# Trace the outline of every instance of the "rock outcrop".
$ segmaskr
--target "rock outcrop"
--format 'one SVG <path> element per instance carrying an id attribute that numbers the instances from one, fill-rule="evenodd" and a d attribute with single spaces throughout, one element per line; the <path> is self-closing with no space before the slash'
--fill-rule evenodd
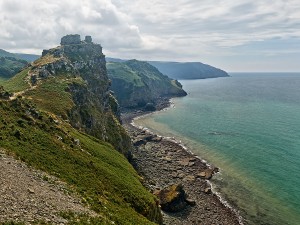
<path id="1" fill-rule="evenodd" d="M 182 210 L 188 205 L 195 205 L 195 201 L 187 198 L 187 196 L 183 188 L 183 184 L 174 184 L 164 189 L 155 191 L 154 194 L 159 198 L 161 207 L 163 211 L 170 212 L 178 212 Z"/>
<path id="2" fill-rule="evenodd" d="M 65 78 L 72 77 L 82 81 L 69 83 L 67 90 L 71 95 L 73 103 L 73 107 L 71 108 L 61 116 L 66 119 L 70 120 L 71 124 L 76 128 L 84 131 L 102 140 L 110 142 L 113 146 L 121 152 L 126 155 L 131 146 L 130 139 L 120 124 L 120 115 L 118 103 L 110 90 L 111 83 L 107 76 L 105 56 L 102 52 L 102 45 L 92 43 L 92 36 L 86 36 L 84 41 L 80 41 L 80 35 L 75 34 L 62 37 L 61 42 L 61 46 L 48 50 L 44 50 L 41 58 L 33 63 L 30 74 L 31 85 L 35 86 L 44 79 L 51 77 L 57 77 L 64 76 Z"/>
<path id="3" fill-rule="evenodd" d="M 160 204 L 162 208 L 162 210 L 169 212 L 176 212 L 180 211 L 185 208 L 186 204 L 185 199 L 185 193 L 181 184 L 177 185 L 172 185 L 162 190 L 153 193 L 159 198 L 160 202 Z"/>
<path id="4" fill-rule="evenodd" d="M 92 43 L 92 37 L 90 36 L 86 36 L 85 38 L 85 42 L 88 43 Z"/>
<path id="5" fill-rule="evenodd" d="M 70 45 L 77 44 L 81 44 L 81 42 L 80 35 L 76 34 L 72 35 L 67 35 L 61 38 L 61 45 Z"/>

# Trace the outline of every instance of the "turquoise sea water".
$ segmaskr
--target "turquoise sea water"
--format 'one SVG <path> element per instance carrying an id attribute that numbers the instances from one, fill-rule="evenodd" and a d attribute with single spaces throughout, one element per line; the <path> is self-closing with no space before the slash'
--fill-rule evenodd
<path id="1" fill-rule="evenodd" d="M 253 224 L 296 225 L 300 224 L 300 74 L 234 73 L 228 78 L 180 81 L 188 93 L 186 97 L 173 99 L 175 107 L 164 111 L 158 112 L 135 121 L 137 125 L 144 126 L 162 135 L 174 137 L 181 140 L 189 149 L 210 163 L 221 168 L 221 173 L 213 178 L 212 182 L 216 190 L 233 206 L 239 209 L 247 224 Z"/>

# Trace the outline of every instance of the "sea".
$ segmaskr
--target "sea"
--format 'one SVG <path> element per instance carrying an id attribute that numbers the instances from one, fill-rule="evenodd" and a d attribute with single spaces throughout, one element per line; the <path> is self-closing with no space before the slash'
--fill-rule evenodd
<path id="1" fill-rule="evenodd" d="M 154 132 L 164 136 L 172 137 L 179 141 L 195 154 L 208 163 L 220 168 L 220 173 L 213 177 L 211 181 L 214 190 L 232 207 L 237 210 L 244 219 L 245 224 L 256 225 L 300 225 L 300 73 L 231 73 L 230 77 L 222 78 L 191 80 L 180 80 L 188 95 L 184 97 L 172 99 L 172 104 L 170 108 L 141 117 L 133 121 L 136 125 L 145 127 Z"/>

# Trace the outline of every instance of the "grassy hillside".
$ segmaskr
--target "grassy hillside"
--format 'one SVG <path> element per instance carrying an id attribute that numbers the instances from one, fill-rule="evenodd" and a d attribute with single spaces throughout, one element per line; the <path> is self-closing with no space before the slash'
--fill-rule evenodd
<path id="1" fill-rule="evenodd" d="M 142 187 L 138 176 L 134 170 L 123 155 L 118 152 L 109 144 L 72 128 L 69 124 L 61 120 L 54 115 L 50 113 L 38 110 L 35 106 L 27 100 L 17 99 L 10 101 L 0 101 L 0 147 L 6 149 L 9 153 L 14 155 L 35 168 L 40 169 L 60 178 L 68 183 L 71 189 L 75 190 L 82 196 L 83 202 L 90 205 L 93 210 L 99 213 L 99 217 L 92 220 L 94 224 L 110 224 L 114 222 L 117 224 L 153 224 L 141 215 L 147 215 L 155 213 L 152 208 L 156 203 L 155 198 Z M 82 222 L 87 219 L 82 215 Z"/>
<path id="2" fill-rule="evenodd" d="M 143 83 L 141 78 L 138 73 L 125 64 L 123 63 L 114 62 L 110 62 L 106 64 L 106 65 L 108 69 L 109 77 L 112 79 L 118 79 L 125 80 L 130 83 L 137 87 L 142 87 L 146 84 Z"/>
<path id="3" fill-rule="evenodd" d="M 11 95 L 10 99 L 0 97 L 0 148 L 20 159 L 30 166 L 47 172 L 68 183 L 71 191 L 75 191 L 81 195 L 83 202 L 90 206 L 92 210 L 98 213 L 98 217 L 89 219 L 87 215 L 74 215 L 67 212 L 62 212 L 66 218 L 70 218 L 72 224 L 153 224 L 153 222 L 161 222 L 161 217 L 156 198 L 144 188 L 139 177 L 124 155 L 130 146 L 130 141 L 128 136 L 118 120 L 116 103 L 108 90 L 109 81 L 106 75 L 105 58 L 100 49 L 99 45 L 82 43 L 82 45 L 63 46 L 50 50 L 48 54 L 36 61 L 29 67 L 10 79 L 2 82 L 5 91 L 9 91 Z M 76 56 L 76 62 L 71 56 Z"/>
<path id="4" fill-rule="evenodd" d="M 186 95 L 181 86 L 177 81 L 172 80 L 166 76 L 160 73 L 157 69 L 146 62 L 139 61 L 135 60 L 131 60 L 123 62 L 111 62 L 107 63 L 108 76 L 112 81 L 112 89 L 115 93 L 118 100 L 121 106 L 127 108 L 144 107 L 147 103 L 156 104 L 159 99 L 164 97 L 181 96 Z"/>

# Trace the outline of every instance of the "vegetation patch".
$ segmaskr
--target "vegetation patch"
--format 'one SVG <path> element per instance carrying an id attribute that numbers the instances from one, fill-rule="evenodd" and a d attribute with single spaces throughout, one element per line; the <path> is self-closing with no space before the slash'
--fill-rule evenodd
<path id="1" fill-rule="evenodd" d="M 108 72 L 108 76 L 111 78 L 116 79 L 126 80 L 127 82 L 131 83 L 135 86 L 139 87 L 143 87 L 144 85 L 141 78 L 138 73 L 134 71 L 124 63 L 118 62 L 111 62 L 113 63 L 108 63 L 106 64 Z"/>
<path id="2" fill-rule="evenodd" d="M 59 60 L 60 59 L 59 57 L 55 57 L 51 54 L 48 54 L 38 59 L 32 63 L 33 65 L 34 66 L 39 67 L 37 66 L 42 66 L 48 64 L 53 63 Z"/>
<path id="3" fill-rule="evenodd" d="M 25 90 L 31 87 L 26 79 L 28 75 L 30 68 L 27 68 L 22 71 L 14 76 L 10 79 L 3 82 L 2 83 L 2 84 L 7 91 L 12 92 L 17 92 Z"/>
<path id="4" fill-rule="evenodd" d="M 66 77 L 61 76 L 59 77 L 49 77 L 48 79 L 42 80 L 40 84 L 35 88 L 26 92 L 25 96 L 31 99 L 31 101 L 35 103 L 39 108 L 63 117 L 63 118 L 67 118 L 67 113 L 74 105 L 71 94 L 69 91 L 69 85 L 73 83 L 82 83 L 82 80 L 80 78 L 76 78 L 66 79 Z"/>

